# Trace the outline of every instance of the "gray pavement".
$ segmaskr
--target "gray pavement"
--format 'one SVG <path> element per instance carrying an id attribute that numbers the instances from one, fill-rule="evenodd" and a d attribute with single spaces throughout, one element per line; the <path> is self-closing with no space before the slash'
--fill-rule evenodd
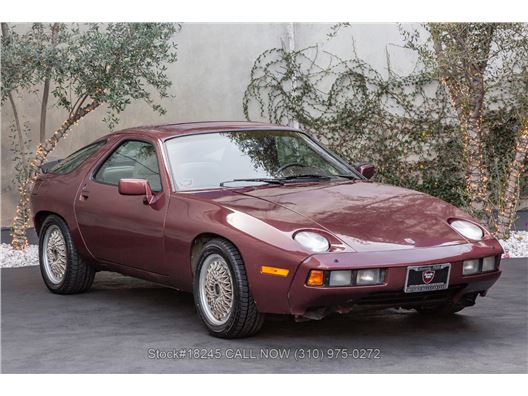
<path id="1" fill-rule="evenodd" d="M 399 373 L 408 372 L 421 373 L 528 372 L 528 259 L 503 260 L 503 276 L 486 297 L 479 299 L 476 305 L 448 319 L 425 318 L 411 312 L 390 310 L 350 315 L 335 315 L 320 321 L 297 323 L 288 318 L 272 317 L 265 324 L 261 332 L 253 338 L 237 340 L 221 340 L 210 337 L 203 328 L 195 312 L 191 295 L 143 281 L 106 272 L 98 273 L 93 288 L 86 294 L 61 296 L 49 293 L 43 284 L 37 267 L 1 270 L 1 288 L 2 372 L 7 373 L 326 373 Z M 181 349 L 185 355 L 177 359 L 171 358 L 170 353 L 180 354 Z M 368 359 L 368 348 L 374 349 Z"/>

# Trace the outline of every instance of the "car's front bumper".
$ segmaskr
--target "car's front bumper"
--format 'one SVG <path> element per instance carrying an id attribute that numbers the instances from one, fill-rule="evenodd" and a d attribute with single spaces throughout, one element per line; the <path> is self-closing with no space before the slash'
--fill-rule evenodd
<path id="1" fill-rule="evenodd" d="M 289 291 L 289 304 L 291 314 L 300 317 L 316 318 L 332 311 L 346 312 L 357 307 L 410 307 L 424 305 L 430 305 L 444 301 L 460 301 L 466 296 L 474 296 L 478 293 L 484 294 L 500 277 L 500 269 L 494 271 L 467 276 L 462 276 L 462 260 L 499 255 L 503 252 L 500 245 L 494 238 L 476 243 L 428 248 L 418 248 L 381 252 L 329 253 L 309 256 L 297 269 Z M 384 284 L 368 286 L 346 286 L 336 287 L 324 286 L 312 287 L 305 284 L 312 269 L 328 271 L 366 268 L 385 268 Z M 404 293 L 408 266 L 436 264 L 451 263 L 448 289 L 431 292 Z"/>

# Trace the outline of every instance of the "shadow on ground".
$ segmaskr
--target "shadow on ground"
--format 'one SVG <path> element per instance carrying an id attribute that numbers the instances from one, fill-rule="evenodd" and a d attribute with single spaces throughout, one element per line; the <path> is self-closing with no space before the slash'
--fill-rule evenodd
<path id="1" fill-rule="evenodd" d="M 81 295 L 61 296 L 49 293 L 43 284 L 37 267 L 2 270 L 2 371 L 8 373 L 30 372 L 35 373 L 149 372 L 192 373 L 204 372 L 229 373 L 235 372 L 296 373 L 317 372 L 336 373 L 383 372 L 452 372 L 528 372 L 528 354 L 527 263 L 525 259 L 503 261 L 503 276 L 486 297 L 479 299 L 477 305 L 447 319 L 423 317 L 408 311 L 387 310 L 367 313 L 331 316 L 321 321 L 296 323 L 287 317 L 270 317 L 259 334 L 252 338 L 237 340 L 221 340 L 210 337 L 204 330 L 195 311 L 191 295 L 143 281 L 106 272 L 98 273 L 92 291 Z M 380 350 L 379 359 L 358 359 L 351 357 L 329 358 L 328 350 L 347 349 L 350 353 L 355 348 L 376 348 Z M 151 359 L 148 355 L 183 350 L 187 351 L 186 357 L 177 359 Z M 277 359 L 261 357 L 261 350 L 272 355 L 272 348 L 289 354 Z M 196 354 L 192 359 L 188 355 L 189 347 Z M 214 358 L 217 352 L 222 358 Z"/>

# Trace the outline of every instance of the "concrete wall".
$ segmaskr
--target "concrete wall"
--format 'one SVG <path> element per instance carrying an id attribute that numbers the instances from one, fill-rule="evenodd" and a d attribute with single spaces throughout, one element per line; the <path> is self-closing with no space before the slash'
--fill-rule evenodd
<path id="1" fill-rule="evenodd" d="M 242 98 L 249 81 L 249 74 L 255 58 L 266 49 L 288 44 L 288 33 L 292 28 L 286 24 L 184 24 L 181 32 L 173 36 L 179 47 L 177 62 L 169 67 L 168 74 L 173 83 L 172 91 L 173 97 L 162 102 L 169 112 L 163 117 L 158 116 L 145 103 L 132 103 L 122 115 L 118 129 L 132 126 L 202 120 L 239 120 L 244 118 L 242 110 Z M 332 24 L 295 24 L 293 28 L 295 47 L 300 48 L 317 43 L 343 57 L 352 56 L 352 35 L 358 55 L 381 71 L 386 67 L 386 48 L 391 52 L 391 64 L 397 71 L 405 72 L 414 66 L 415 56 L 396 46 L 402 44 L 397 24 L 358 24 L 344 30 L 336 37 L 329 41 L 327 35 Z M 9 147 L 9 124 L 13 121 L 11 108 L 7 102 L 2 106 L 1 117 L 1 156 L 1 190 L 2 194 L 1 213 L 1 226 L 8 226 L 13 215 L 17 197 L 12 157 Z M 101 120 L 104 115 L 104 109 L 98 109 L 83 120 L 60 144 L 52 156 L 61 158 L 108 132 Z M 33 142 L 37 142 L 40 112 L 40 97 L 35 94 L 20 93 L 15 99 L 23 122 L 28 122 L 33 132 Z M 49 134 L 64 121 L 65 114 L 50 105 L 48 112 L 47 128 Z M 16 28 L 21 31 L 28 29 L 30 25 L 20 25 Z"/>

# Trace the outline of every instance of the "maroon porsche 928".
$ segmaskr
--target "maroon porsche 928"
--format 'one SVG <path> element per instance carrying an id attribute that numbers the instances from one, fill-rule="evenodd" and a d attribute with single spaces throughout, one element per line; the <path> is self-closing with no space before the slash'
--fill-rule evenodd
<path id="1" fill-rule="evenodd" d="M 394 307 L 441 315 L 454 313 L 474 304 L 478 295 L 484 296 L 500 275 L 501 245 L 477 221 L 455 207 L 423 193 L 372 182 L 373 167 L 365 164 L 352 167 L 303 132 L 292 128 L 260 123 L 240 122 L 204 122 L 127 129 L 107 135 L 62 160 L 44 165 L 33 189 L 31 197 L 35 228 L 39 236 L 40 266 L 45 285 L 54 293 L 68 294 L 89 290 L 97 271 L 108 270 L 156 282 L 193 293 L 198 313 L 211 335 L 227 338 L 249 336 L 259 331 L 266 313 L 293 315 L 297 318 L 319 319 L 331 312 L 345 313 L 357 308 Z"/>

